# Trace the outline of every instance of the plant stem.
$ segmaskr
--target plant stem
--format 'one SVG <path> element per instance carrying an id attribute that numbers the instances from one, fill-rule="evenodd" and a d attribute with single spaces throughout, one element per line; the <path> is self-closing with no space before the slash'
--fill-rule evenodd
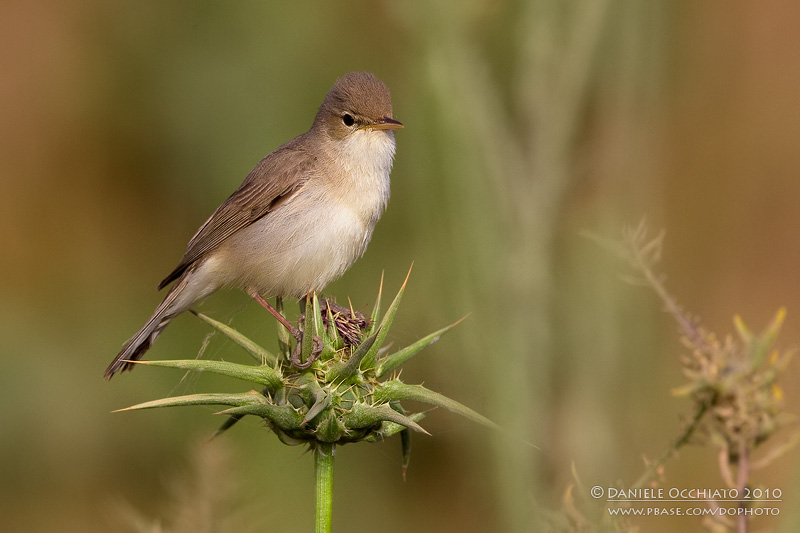
<path id="1" fill-rule="evenodd" d="M 710 405 L 706 402 L 702 402 L 697 406 L 697 410 L 693 418 L 684 431 L 669 448 L 665 450 L 657 460 L 650 464 L 646 470 L 632 486 L 631 488 L 642 488 L 657 475 L 658 469 L 669 459 L 683 446 L 689 442 L 689 440 L 698 426 L 701 419 L 708 409 Z"/>
<path id="2" fill-rule="evenodd" d="M 640 271 L 649 285 L 661 300 L 667 311 L 676 321 L 682 333 L 691 343 L 697 349 L 705 353 L 710 353 L 710 347 L 694 320 L 685 312 L 666 289 L 660 277 L 654 273 L 648 260 L 643 253 L 643 249 L 639 248 L 634 245 L 632 249 L 635 267 Z M 663 233 L 650 243 L 659 245 L 664 234 Z"/>
<path id="3" fill-rule="evenodd" d="M 333 481 L 333 472 L 335 445 L 327 443 L 317 443 L 314 453 L 315 461 L 316 493 L 315 533 L 331 533 L 332 515 Z"/>
<path id="4" fill-rule="evenodd" d="M 750 467 L 749 458 L 749 447 L 741 441 L 739 450 L 737 480 L 737 488 L 740 499 L 744 493 L 748 483 Z M 741 511 L 737 516 L 737 533 L 748 533 L 748 519 L 745 511 L 749 502 L 743 501 L 739 503 L 739 510 Z"/>

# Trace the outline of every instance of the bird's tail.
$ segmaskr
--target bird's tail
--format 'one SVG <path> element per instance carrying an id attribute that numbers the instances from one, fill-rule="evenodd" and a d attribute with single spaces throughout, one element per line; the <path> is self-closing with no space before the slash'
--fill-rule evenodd
<path id="1" fill-rule="evenodd" d="M 185 287 L 186 281 L 185 276 L 171 289 L 163 301 L 156 309 L 152 316 L 133 337 L 126 342 L 122 349 L 105 371 L 104 377 L 109 380 L 115 373 L 132 369 L 134 365 L 131 361 L 140 360 L 161 332 L 177 314 L 185 310 L 176 300 Z"/>

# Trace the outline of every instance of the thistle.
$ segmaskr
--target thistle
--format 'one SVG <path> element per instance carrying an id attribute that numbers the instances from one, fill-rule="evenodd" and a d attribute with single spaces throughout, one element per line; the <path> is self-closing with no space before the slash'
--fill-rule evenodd
<path id="1" fill-rule="evenodd" d="M 405 399 L 444 408 L 487 426 L 496 427 L 489 419 L 453 400 L 420 385 L 402 383 L 395 371 L 424 348 L 436 341 L 460 321 L 432 333 L 412 344 L 391 353 L 385 342 L 408 281 L 408 276 L 384 315 L 380 316 L 382 282 L 371 317 L 317 298 L 316 294 L 307 296 L 303 315 L 298 319 L 298 327 L 303 333 L 301 340 L 296 342 L 284 326 L 278 325 L 279 354 L 273 354 L 230 327 L 198 312 L 193 313 L 256 359 L 254 365 L 208 360 L 137 361 L 137 364 L 210 372 L 250 382 L 259 388 L 240 393 L 206 393 L 166 398 L 138 404 L 119 411 L 193 405 L 217 405 L 228 406 L 219 413 L 230 416 L 217 433 L 226 430 L 242 417 L 250 415 L 262 418 L 285 445 L 309 445 L 315 456 L 317 487 L 316 531 L 331 531 L 332 469 L 336 446 L 359 441 L 376 442 L 400 432 L 402 449 L 402 471 L 404 476 L 409 463 L 412 431 L 428 434 L 419 424 L 426 412 L 409 413 L 400 403 Z"/>

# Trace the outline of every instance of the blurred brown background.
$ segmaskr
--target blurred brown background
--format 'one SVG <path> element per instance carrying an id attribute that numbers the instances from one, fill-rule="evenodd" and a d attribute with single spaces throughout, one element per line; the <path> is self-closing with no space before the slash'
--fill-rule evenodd
<path id="1" fill-rule="evenodd" d="M 677 362 L 682 349 L 670 319 L 649 291 L 619 282 L 623 266 L 580 232 L 613 236 L 646 216 L 651 227 L 668 231 L 663 266 L 674 297 L 719 335 L 729 333 L 735 312 L 758 330 L 782 304 L 790 311 L 780 345 L 797 346 L 800 307 L 797 197 L 800 192 L 800 3 L 487 1 L 290 3 L 10 1 L 0 5 L 0 249 L 0 365 L 0 513 L 3 531 L 132 531 L 179 530 L 180 514 L 218 498 L 226 520 L 208 530 L 309 531 L 313 501 L 311 456 L 283 446 L 257 421 L 244 422 L 219 440 L 222 451 L 200 445 L 220 423 L 206 408 L 115 414 L 111 410 L 156 397 L 242 385 L 144 368 L 105 383 L 101 371 L 160 300 L 153 287 L 178 261 L 191 234 L 266 153 L 309 127 L 317 106 L 337 76 L 350 70 L 371 70 L 392 88 L 396 116 L 407 125 L 399 134 L 391 203 L 364 258 L 326 292 L 367 309 L 384 269 L 388 291 L 395 291 L 413 260 L 415 270 L 392 333 L 397 343 L 408 343 L 470 312 L 469 320 L 407 366 L 403 377 L 449 395 L 514 429 L 501 437 L 442 411 L 433 412 L 424 423 L 434 436 L 417 438 L 407 481 L 401 479 L 399 441 L 339 449 L 333 526 L 342 531 L 534 531 L 538 522 L 533 502 L 557 511 L 574 467 L 586 485 L 629 485 L 678 432 L 690 405 L 668 393 L 683 382 Z M 784 491 L 780 517 L 755 521 L 766 530 L 795 531 L 800 527 L 798 454 L 796 450 L 751 477 L 755 483 Z M 202 309 L 264 342 L 273 342 L 274 322 L 238 292 L 210 297 Z M 666 487 L 722 487 L 712 448 L 688 448 L 666 466 Z M 161 336 L 149 358 L 193 357 L 208 331 L 190 317 L 182 317 Z M 695 518 L 660 518 L 635 522 L 645 531 L 700 530 Z M 797 364 L 783 380 L 788 412 L 800 413 Z M 199 448 L 205 477 L 192 481 L 192 450 Z M 214 338 L 204 356 L 226 358 L 227 346 Z"/>

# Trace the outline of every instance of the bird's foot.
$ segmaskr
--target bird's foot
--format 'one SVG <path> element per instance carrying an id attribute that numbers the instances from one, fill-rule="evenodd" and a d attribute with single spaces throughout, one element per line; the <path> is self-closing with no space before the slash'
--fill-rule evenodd
<path id="1" fill-rule="evenodd" d="M 250 295 L 283 325 L 297 341 L 297 345 L 291 355 L 290 360 L 293 365 L 299 369 L 306 369 L 310 367 L 313 362 L 317 360 L 323 348 L 322 340 L 314 334 L 312 344 L 312 350 L 305 362 L 300 361 L 302 346 L 303 332 L 292 324 L 266 300 L 257 293 Z"/>
<path id="2" fill-rule="evenodd" d="M 290 361 L 297 369 L 307 369 L 318 359 L 323 349 L 323 345 L 321 340 L 318 336 L 313 335 L 311 352 L 305 362 L 301 362 L 303 332 L 295 328 L 294 331 L 291 332 L 296 339 L 297 343 L 291 355 Z"/>

